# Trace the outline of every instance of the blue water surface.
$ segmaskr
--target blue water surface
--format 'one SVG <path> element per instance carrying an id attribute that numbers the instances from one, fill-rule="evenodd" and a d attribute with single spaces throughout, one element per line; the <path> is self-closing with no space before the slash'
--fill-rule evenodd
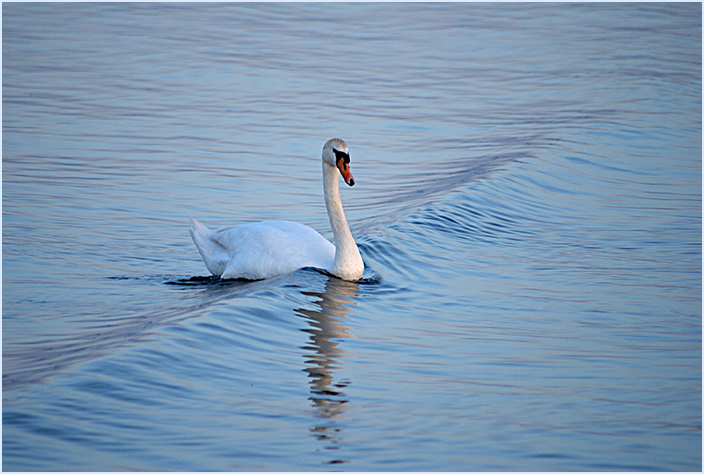
<path id="1" fill-rule="evenodd" d="M 595 4 L 214 4 L 3 3 L 2 233 L 3 289 L 3 470 L 177 470 L 351 470 L 701 471 L 702 465 L 701 3 Z M 319 155 L 324 141 L 336 135 L 348 141 L 357 185 L 341 191 L 347 215 L 367 268 L 362 282 L 345 282 L 308 268 L 262 282 L 222 281 L 210 277 L 187 233 L 189 215 L 212 227 L 271 219 L 302 221 L 331 239 L 323 198 Z"/>

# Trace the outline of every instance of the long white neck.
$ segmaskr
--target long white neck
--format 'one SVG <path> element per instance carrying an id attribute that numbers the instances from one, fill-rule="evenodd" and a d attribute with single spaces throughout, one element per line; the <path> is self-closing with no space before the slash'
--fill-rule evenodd
<path id="1" fill-rule="evenodd" d="M 349 228 L 342 205 L 339 192 L 339 172 L 336 167 L 323 163 L 324 184 L 323 184 L 326 207 L 334 237 L 334 242 L 336 250 L 334 260 L 329 272 L 346 280 L 360 280 L 363 274 L 364 266 L 360 253 Z"/>

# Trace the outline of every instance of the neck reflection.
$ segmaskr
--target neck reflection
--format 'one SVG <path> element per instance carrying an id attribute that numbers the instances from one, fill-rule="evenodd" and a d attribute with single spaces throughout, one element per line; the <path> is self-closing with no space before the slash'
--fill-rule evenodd
<path id="1" fill-rule="evenodd" d="M 317 416 L 328 419 L 335 418 L 344 412 L 347 398 L 343 390 L 350 382 L 346 380 L 334 380 L 334 372 L 339 366 L 338 360 L 346 357 L 345 352 L 339 346 L 339 339 L 350 339 L 355 337 L 350 331 L 351 327 L 344 324 L 347 317 L 353 315 L 354 298 L 358 296 L 359 283 L 346 281 L 332 277 L 326 282 L 325 293 L 309 292 L 302 292 L 306 295 L 320 298 L 313 303 L 319 308 L 313 309 L 297 309 L 296 312 L 304 317 L 311 327 L 303 330 L 310 334 L 310 340 L 302 348 L 306 350 L 304 371 L 308 373 L 312 404 L 317 410 Z"/>
<path id="2" fill-rule="evenodd" d="M 343 389 L 350 384 L 349 380 L 335 380 L 334 375 L 339 366 L 339 360 L 347 356 L 340 346 L 340 340 L 354 338 L 351 327 L 344 324 L 347 317 L 354 314 L 355 299 L 358 295 L 359 284 L 330 277 L 326 283 L 324 293 L 303 292 L 304 295 L 316 297 L 315 309 L 296 309 L 297 313 L 305 318 L 310 327 L 303 330 L 310 334 L 310 339 L 304 346 L 305 367 L 304 371 L 308 374 L 310 387 L 310 397 L 317 419 L 310 431 L 314 437 L 324 444 L 320 452 L 334 454 L 332 458 L 325 459 L 323 463 L 328 465 L 341 464 L 348 462 L 340 457 L 340 449 L 343 443 L 342 430 L 339 419 L 349 406 L 347 397 Z"/>

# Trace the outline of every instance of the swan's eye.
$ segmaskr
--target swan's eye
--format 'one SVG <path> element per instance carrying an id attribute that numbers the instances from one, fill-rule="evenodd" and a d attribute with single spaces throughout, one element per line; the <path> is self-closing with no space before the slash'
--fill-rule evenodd
<path id="1" fill-rule="evenodd" d="M 349 154 L 341 151 L 339 151 L 333 148 L 333 152 L 334 152 L 336 157 L 336 161 L 339 162 L 340 160 L 344 160 L 344 163 L 348 164 L 350 163 L 350 159 Z"/>

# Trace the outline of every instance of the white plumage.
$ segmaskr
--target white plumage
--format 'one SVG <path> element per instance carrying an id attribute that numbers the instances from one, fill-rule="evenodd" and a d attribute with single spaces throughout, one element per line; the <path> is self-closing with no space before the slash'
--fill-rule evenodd
<path id="1" fill-rule="evenodd" d="M 319 268 L 346 280 L 358 280 L 362 277 L 364 265 L 346 220 L 339 195 L 339 173 L 348 185 L 353 186 L 355 182 L 350 170 L 348 148 L 342 139 L 330 139 L 323 148 L 323 168 L 325 201 L 335 241 L 334 245 L 313 229 L 302 224 L 288 221 L 266 221 L 236 226 L 227 226 L 214 231 L 192 218 L 190 232 L 209 272 L 225 279 L 238 278 L 256 280 L 292 272 L 300 268 L 311 267 Z"/>
<path id="2" fill-rule="evenodd" d="M 220 275 L 223 279 L 240 278 L 256 280 L 292 272 L 300 268 L 311 267 L 326 269 L 331 268 L 335 255 L 334 245 L 310 227 L 295 222 L 285 221 L 267 221 L 236 226 L 227 226 L 213 231 L 192 218 L 191 235 L 209 271 L 215 275 Z"/>

